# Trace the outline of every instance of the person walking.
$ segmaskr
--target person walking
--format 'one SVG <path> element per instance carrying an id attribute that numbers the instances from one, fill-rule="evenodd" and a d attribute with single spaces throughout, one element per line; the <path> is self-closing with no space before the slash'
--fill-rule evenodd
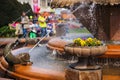
<path id="1" fill-rule="evenodd" d="M 47 33 L 46 27 L 47 28 L 46 20 L 42 15 L 41 13 L 38 18 L 39 25 L 41 28 L 41 37 L 44 37 Z"/>
<path id="2" fill-rule="evenodd" d="M 26 38 L 27 34 L 27 30 L 29 27 L 29 19 L 25 12 L 23 12 L 21 18 L 21 24 L 23 32 L 23 37 Z"/>

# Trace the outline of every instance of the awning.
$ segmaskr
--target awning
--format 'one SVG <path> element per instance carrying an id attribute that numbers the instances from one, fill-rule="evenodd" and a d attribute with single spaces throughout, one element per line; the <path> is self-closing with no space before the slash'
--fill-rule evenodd
<path id="1" fill-rule="evenodd" d="M 120 0 L 53 0 L 52 3 L 54 5 L 61 7 L 66 6 L 70 6 L 78 2 L 83 3 L 89 3 L 93 2 L 93 3 L 102 5 L 106 5 L 111 4 L 109 5 L 113 5 L 117 4 L 115 5 L 120 4 Z"/>

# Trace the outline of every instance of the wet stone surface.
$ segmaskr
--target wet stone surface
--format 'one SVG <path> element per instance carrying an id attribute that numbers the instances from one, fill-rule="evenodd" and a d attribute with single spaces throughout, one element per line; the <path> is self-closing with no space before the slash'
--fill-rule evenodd
<path id="1" fill-rule="evenodd" d="M 37 47 L 30 53 L 31 59 L 32 62 L 33 60 L 33 66 L 40 67 L 41 68 L 50 69 L 58 71 L 64 71 L 65 67 L 69 64 L 67 63 L 62 61 L 55 58 L 51 58 L 52 55 L 55 56 L 55 54 L 52 54 L 52 51 L 47 50 L 45 46 L 41 47 Z"/>
<path id="2" fill-rule="evenodd" d="M 43 44 L 43 45 L 39 47 L 35 47 L 29 54 L 30 54 L 31 61 L 33 62 L 32 66 L 35 67 L 41 68 L 54 70 L 57 71 L 64 71 L 64 69 L 70 64 L 66 61 L 65 61 L 55 58 L 56 55 L 51 53 L 53 52 L 47 49 L 45 44 Z M 14 55 L 25 52 L 29 52 L 30 48 L 23 48 L 13 51 L 13 53 Z"/>
<path id="3" fill-rule="evenodd" d="M 75 63 L 73 62 L 72 61 L 72 57 L 71 60 L 66 60 L 60 59 L 56 57 L 56 53 L 53 53 L 55 52 L 49 50 L 46 48 L 46 44 L 43 44 L 43 45 L 39 47 L 35 47 L 29 54 L 30 54 L 31 60 L 33 62 L 32 66 L 35 67 L 54 70 L 56 71 L 60 71 L 63 72 L 71 63 Z M 103 75 L 120 75 L 120 67 L 112 66 L 108 64 L 109 65 L 105 65 L 108 63 L 103 63 L 108 60 L 106 59 L 101 59 L 97 58 L 99 59 L 95 60 L 96 63 L 103 66 Z M 23 52 L 29 52 L 30 48 L 19 48 L 19 49 L 12 51 L 14 55 L 16 55 Z M 112 64 L 115 63 L 114 61 Z"/>

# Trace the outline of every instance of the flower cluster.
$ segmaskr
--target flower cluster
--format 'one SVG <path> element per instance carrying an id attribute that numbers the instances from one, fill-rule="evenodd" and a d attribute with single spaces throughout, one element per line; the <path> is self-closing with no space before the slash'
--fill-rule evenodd
<path id="1" fill-rule="evenodd" d="M 72 45 L 77 46 L 83 46 L 81 47 L 88 46 L 98 46 L 102 45 L 102 42 L 99 40 L 95 38 L 88 38 L 84 40 L 80 38 L 75 39 L 73 40 L 74 44 Z"/>

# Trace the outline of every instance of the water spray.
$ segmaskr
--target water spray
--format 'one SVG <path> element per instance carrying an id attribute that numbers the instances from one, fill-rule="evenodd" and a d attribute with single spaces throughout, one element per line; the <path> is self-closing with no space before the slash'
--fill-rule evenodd
<path id="1" fill-rule="evenodd" d="M 40 42 L 48 36 L 50 32 L 49 32 L 41 39 L 39 39 L 41 40 L 37 42 L 37 43 L 33 46 L 34 47 L 29 50 L 29 54 Z"/>
<path id="2" fill-rule="evenodd" d="M 14 49 L 19 43 L 18 38 L 16 41 L 15 39 L 15 44 L 14 44 L 12 49 Z M 5 58 L 10 54 L 11 50 L 4 56 Z"/>
<path id="3" fill-rule="evenodd" d="M 58 52 L 54 49 L 52 53 L 53 56 L 54 54 L 54 57 L 57 53 Z"/>

